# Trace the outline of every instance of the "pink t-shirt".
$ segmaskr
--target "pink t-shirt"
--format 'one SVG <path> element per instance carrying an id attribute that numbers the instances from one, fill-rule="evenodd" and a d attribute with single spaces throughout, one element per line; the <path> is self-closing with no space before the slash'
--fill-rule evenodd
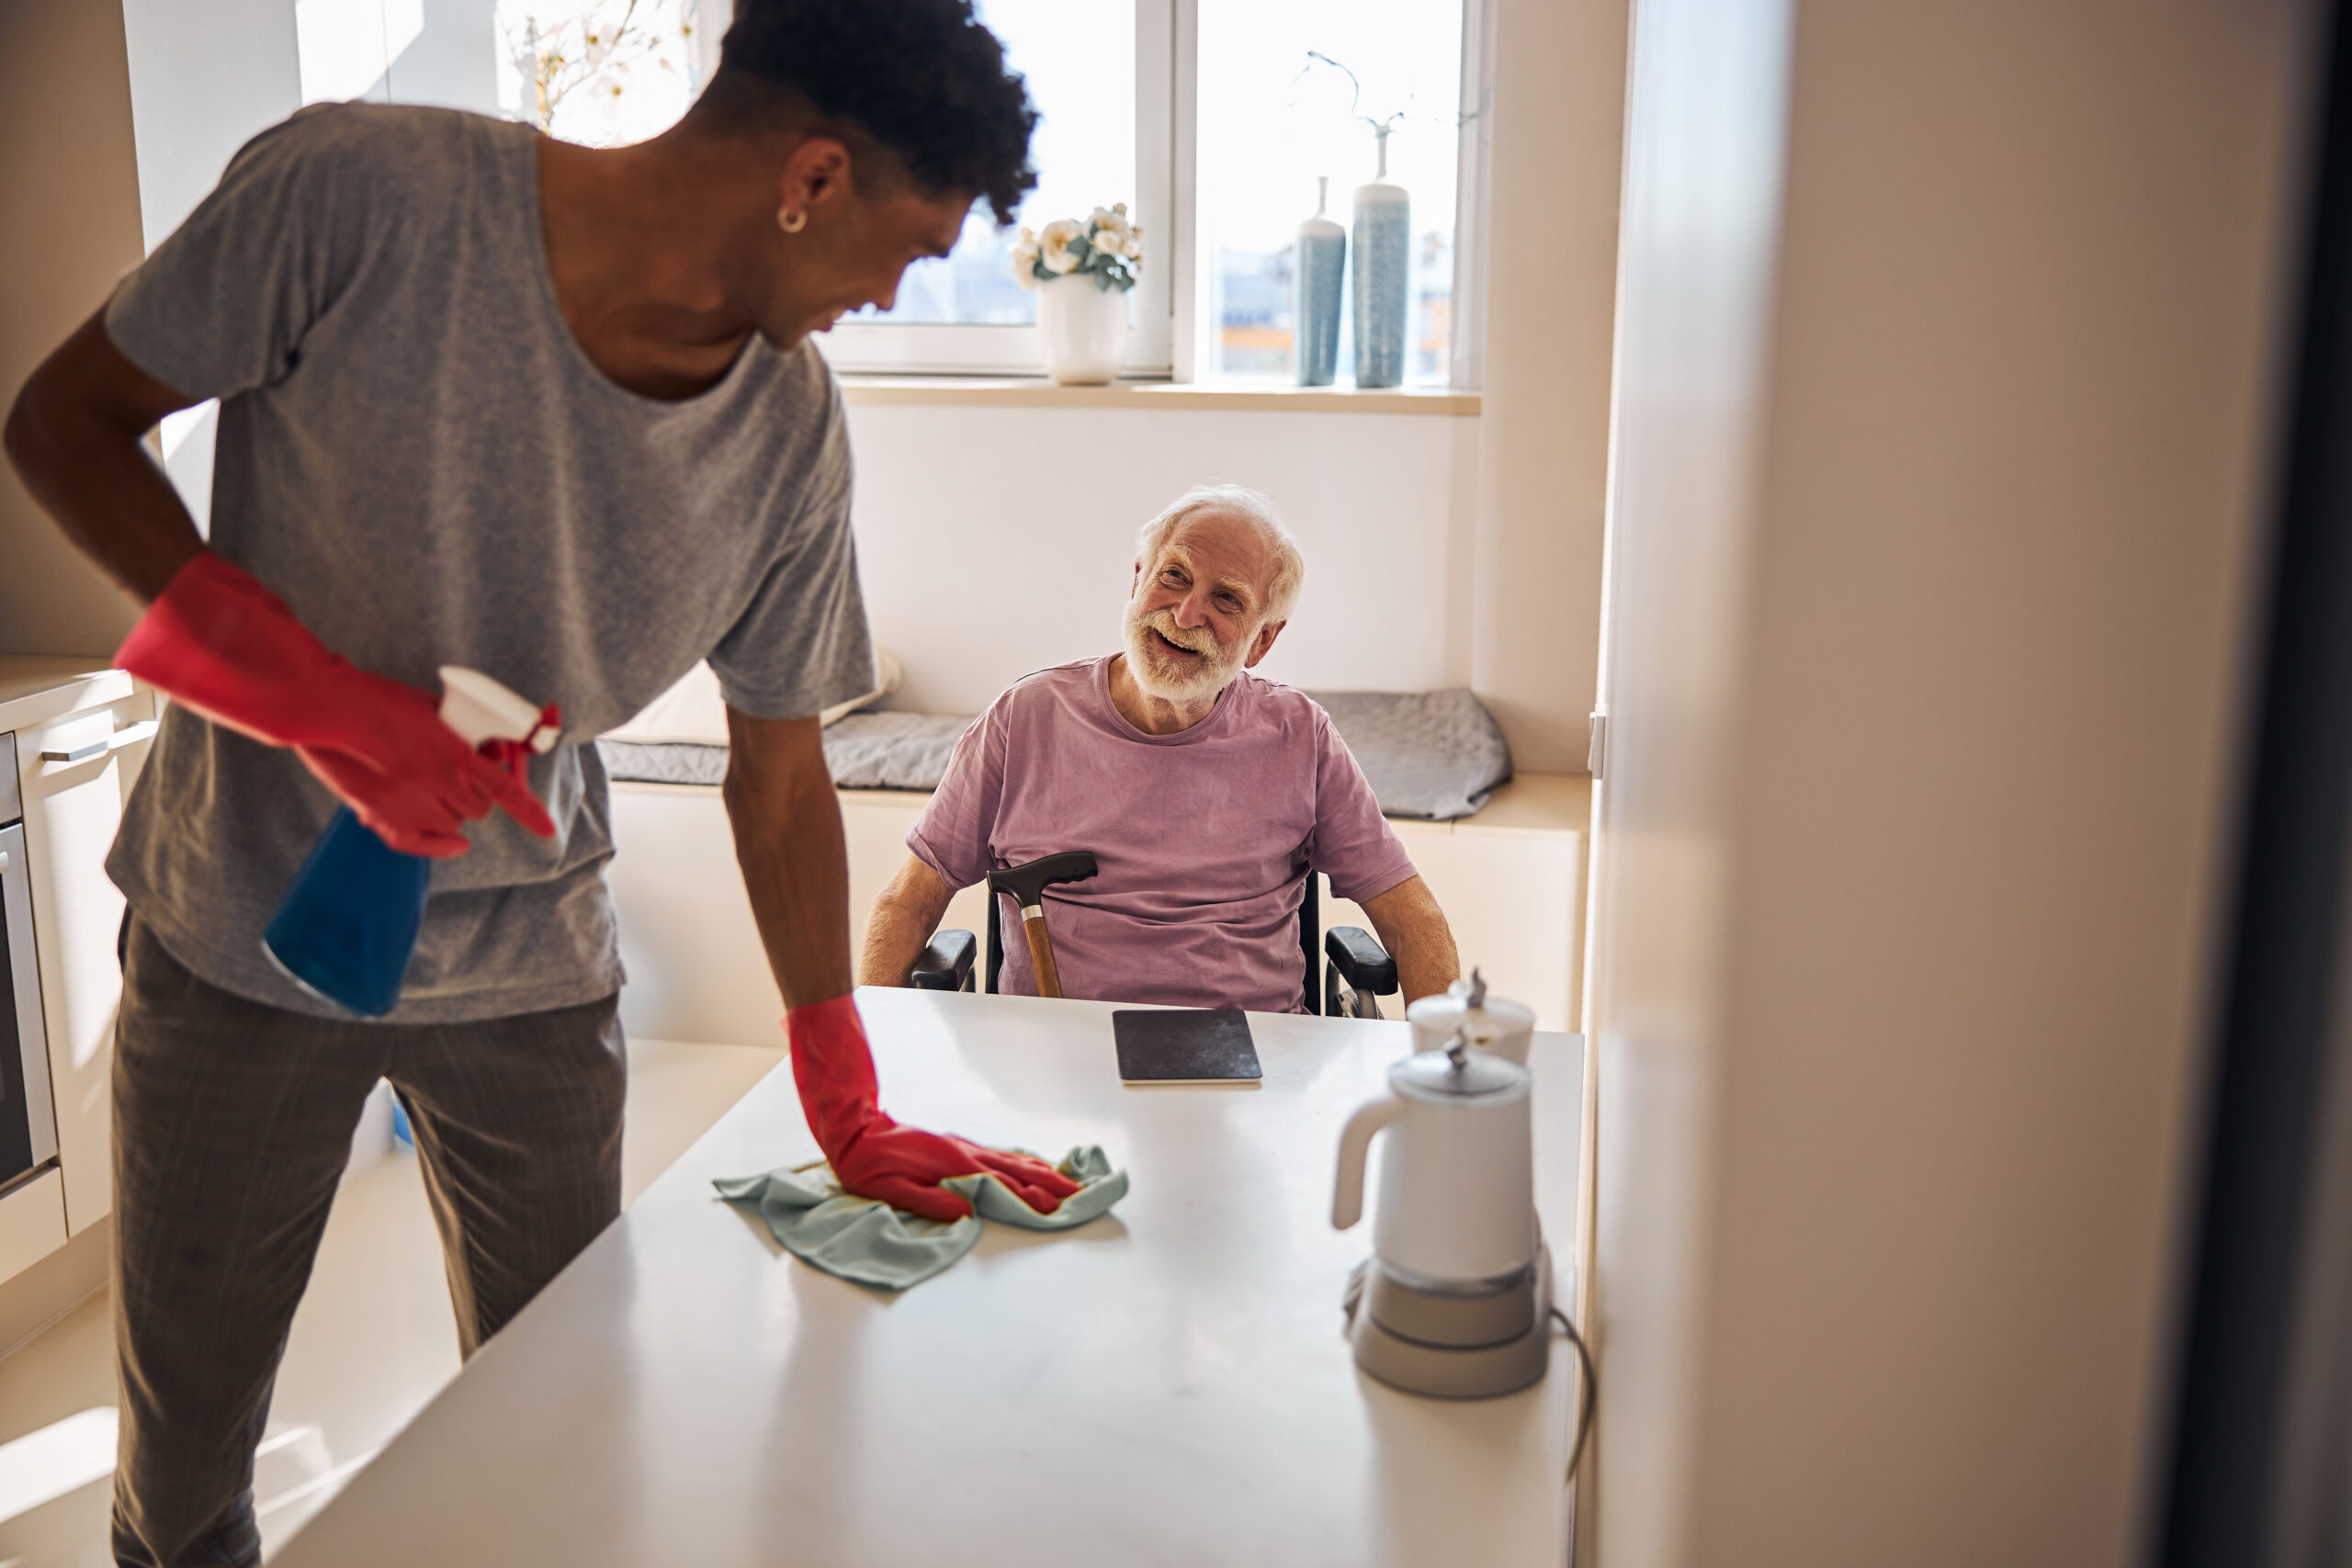
<path id="1" fill-rule="evenodd" d="M 1363 902 L 1414 875 L 1413 865 L 1325 712 L 1303 694 L 1243 671 L 1222 694 L 1209 717 L 1180 733 L 1154 737 L 1129 725 L 1110 700 L 1108 656 L 1037 672 L 1011 686 L 961 737 L 937 793 L 908 837 L 909 849 L 956 889 L 980 881 L 988 872 L 1063 851 L 1091 850 L 1100 863 L 1096 877 L 1047 888 L 1046 914 L 1065 995 L 1073 998 L 1296 1012 L 1305 1010 L 1297 915 L 1307 869 L 1327 874 L 1337 895 Z M 1005 938 L 1000 991 L 1036 994 L 1017 908 L 1006 898 L 1000 906 Z"/>

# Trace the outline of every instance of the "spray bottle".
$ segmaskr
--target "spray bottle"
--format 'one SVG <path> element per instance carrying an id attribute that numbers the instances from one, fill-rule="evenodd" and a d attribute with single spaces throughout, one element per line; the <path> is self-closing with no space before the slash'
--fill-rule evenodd
<path id="1" fill-rule="evenodd" d="M 393 851 L 345 806 L 316 842 L 264 934 L 264 950 L 281 970 L 310 993 L 360 1017 L 381 1017 L 394 1008 L 421 930 L 432 861 Z M 503 739 L 543 755 L 555 745 L 558 732 L 540 709 L 489 676 L 458 666 L 442 666 L 441 720 L 472 746 Z"/>

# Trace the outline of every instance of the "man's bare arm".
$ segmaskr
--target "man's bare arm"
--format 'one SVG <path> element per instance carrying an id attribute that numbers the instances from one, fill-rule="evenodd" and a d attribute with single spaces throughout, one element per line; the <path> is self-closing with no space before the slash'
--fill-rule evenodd
<path id="1" fill-rule="evenodd" d="M 1460 973 L 1459 961 L 1449 924 L 1422 878 L 1418 874 L 1363 904 L 1380 941 L 1396 962 L 1402 996 L 1407 1005 L 1425 996 L 1442 993 Z"/>
<path id="2" fill-rule="evenodd" d="M 936 930 L 955 893 L 941 875 L 920 858 L 910 853 L 876 901 L 867 924 L 859 973 L 861 984 L 881 987 L 906 987 L 910 967 Z"/>
<path id="3" fill-rule="evenodd" d="M 196 525 L 168 478 L 140 438 L 166 414 L 197 401 L 150 378 L 119 351 L 107 335 L 100 314 L 93 316 L 36 369 L 17 398 L 4 429 L 6 451 L 28 491 L 82 551 L 143 603 L 153 600 L 181 566 L 204 547 Z"/>
<path id="4" fill-rule="evenodd" d="M 729 708 L 729 760 L 722 793 L 756 924 L 787 1010 L 826 1000 L 851 990 L 847 859 L 840 807 L 824 757 L 819 719 L 772 720 L 752 717 Z"/>

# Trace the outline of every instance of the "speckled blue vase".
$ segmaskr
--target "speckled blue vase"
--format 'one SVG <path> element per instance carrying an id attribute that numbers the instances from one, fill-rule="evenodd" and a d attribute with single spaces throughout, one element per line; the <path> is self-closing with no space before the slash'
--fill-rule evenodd
<path id="1" fill-rule="evenodd" d="M 1297 240 L 1294 298 L 1295 353 L 1297 385 L 1308 387 L 1331 386 L 1335 378 L 1345 276 L 1346 231 L 1324 215 L 1324 200 L 1318 199 L 1317 213 L 1300 224 Z"/>
<path id="2" fill-rule="evenodd" d="M 1357 187 L 1354 193 L 1353 271 L 1354 299 L 1353 321 L 1355 382 L 1359 388 L 1388 388 L 1402 385 L 1405 362 L 1408 297 L 1409 240 L 1409 199 L 1403 186 L 1376 182 Z"/>

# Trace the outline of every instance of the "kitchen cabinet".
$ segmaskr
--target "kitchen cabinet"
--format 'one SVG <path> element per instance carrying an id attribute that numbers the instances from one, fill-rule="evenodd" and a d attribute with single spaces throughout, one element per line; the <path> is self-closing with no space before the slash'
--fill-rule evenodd
<path id="1" fill-rule="evenodd" d="M 156 716 L 156 697 L 128 675 L 85 660 L 11 656 L 0 658 L 0 728 L 14 732 L 39 979 L 57 1133 L 56 1197 L 62 1200 L 63 1236 L 86 1230 L 111 1208 L 110 1076 L 114 1017 L 121 983 L 115 945 L 125 904 L 103 870 L 127 796 L 149 750 Z M 27 1240 L 0 1255 L 0 1278 L 39 1258 L 33 1242 L 47 1232 L 45 1218 L 24 1228 Z M 46 1203 L 27 1203 L 28 1213 L 47 1214 Z M 46 1176 L 27 1190 L 45 1190 Z"/>

